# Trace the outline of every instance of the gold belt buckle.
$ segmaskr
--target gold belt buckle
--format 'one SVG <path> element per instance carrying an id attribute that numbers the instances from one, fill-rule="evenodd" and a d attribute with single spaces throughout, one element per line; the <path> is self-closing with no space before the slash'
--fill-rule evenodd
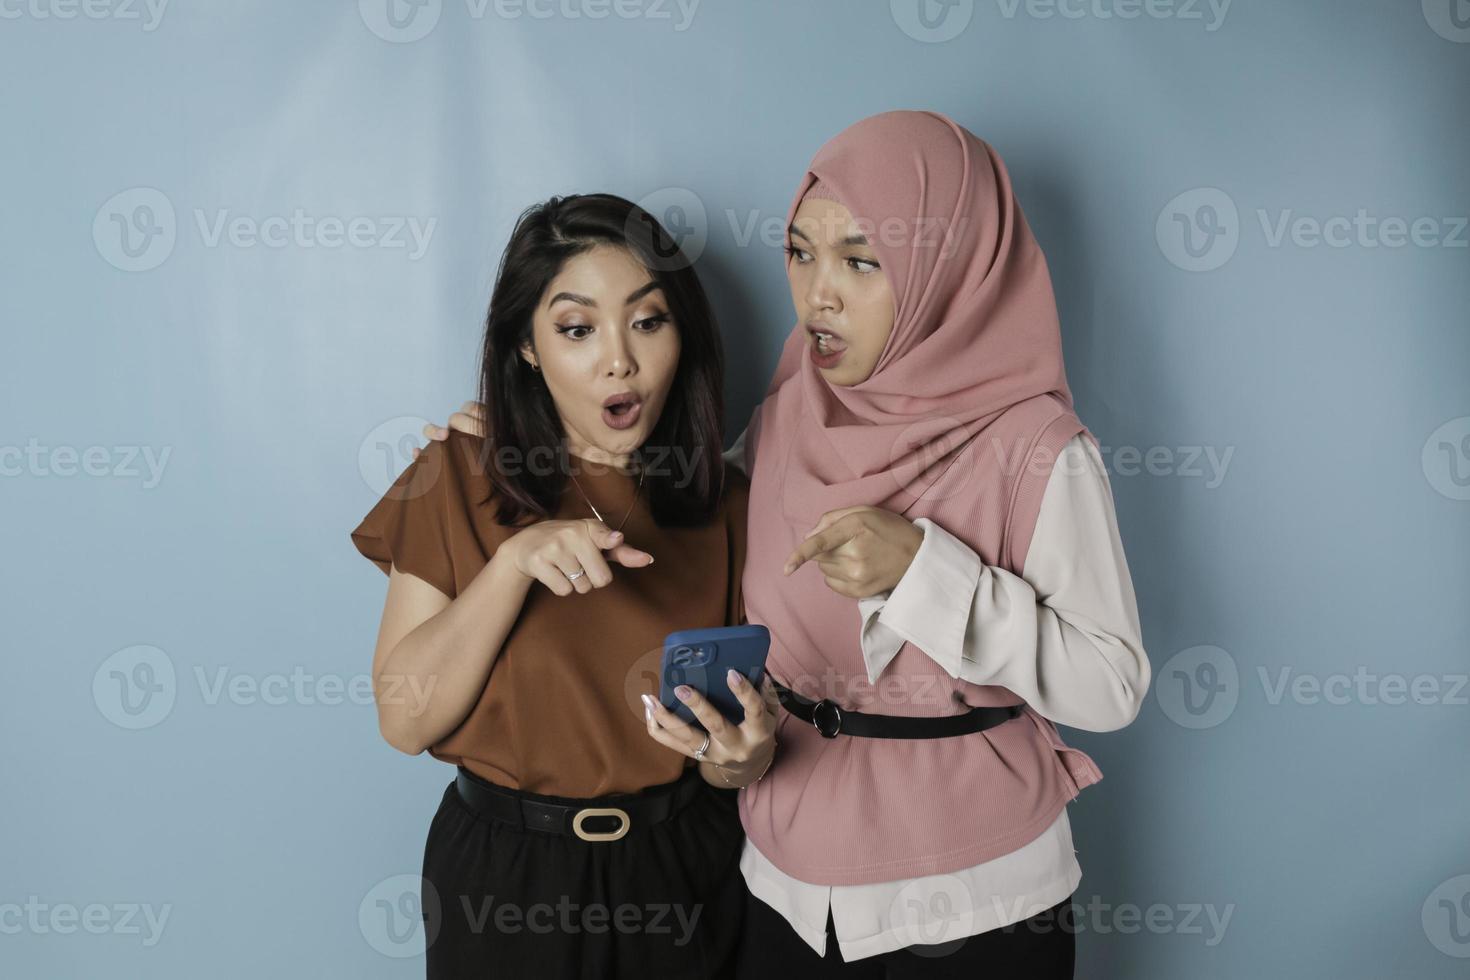
<path id="1" fill-rule="evenodd" d="M 615 841 L 626 835 L 632 823 L 627 812 L 620 808 L 588 808 L 577 811 L 572 821 L 572 828 L 576 836 L 585 841 Z M 618 816 L 621 820 L 621 825 L 616 831 L 600 832 L 585 832 L 582 825 L 584 819 L 591 816 Z"/>

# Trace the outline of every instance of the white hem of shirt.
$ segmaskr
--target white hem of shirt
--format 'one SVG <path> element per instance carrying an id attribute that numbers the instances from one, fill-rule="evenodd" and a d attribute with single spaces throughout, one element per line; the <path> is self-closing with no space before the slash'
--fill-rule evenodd
<path id="1" fill-rule="evenodd" d="M 844 960 L 849 962 L 912 946 L 947 943 L 1009 925 L 1038 914 L 1070 896 L 1080 884 L 1082 871 L 1071 843 L 1070 826 L 1065 809 L 1041 838 L 1010 854 L 949 874 L 878 884 L 892 886 L 896 895 L 886 903 L 891 910 L 906 889 L 927 888 L 943 891 L 966 888 L 966 876 L 977 886 L 990 877 L 990 886 L 1002 889 L 988 901 L 974 901 L 963 923 L 951 925 L 913 916 L 873 934 L 844 937 L 844 914 L 832 905 L 833 890 L 840 892 L 866 890 L 872 886 L 827 886 L 769 876 L 766 869 L 778 876 L 782 874 L 747 838 L 739 866 L 749 891 L 783 917 L 799 937 L 819 956 L 825 956 L 827 915 L 830 909 L 839 950 Z M 1049 864 L 1065 868 L 1061 874 L 1037 885 L 1018 888 L 1019 881 L 1006 875 L 1006 866 L 1017 870 Z M 798 913 L 792 904 L 802 895 L 809 900 L 822 896 L 821 923 L 813 924 Z M 921 902 L 903 901 L 903 908 L 935 908 L 931 893 Z M 865 908 L 872 904 L 872 894 L 855 896 L 855 905 Z M 1050 863 L 1040 855 L 1046 849 L 1055 852 Z"/>

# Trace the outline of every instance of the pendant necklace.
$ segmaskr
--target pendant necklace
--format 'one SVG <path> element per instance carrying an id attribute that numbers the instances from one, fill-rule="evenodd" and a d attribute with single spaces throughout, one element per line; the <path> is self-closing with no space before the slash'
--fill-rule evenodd
<path id="1" fill-rule="evenodd" d="M 619 531 L 626 522 L 637 504 L 646 473 L 646 469 L 640 469 L 640 476 L 633 500 L 619 525 L 611 530 Z M 607 523 L 585 492 L 574 474 L 569 474 L 579 492 L 596 517 L 598 521 L 606 525 Z"/>

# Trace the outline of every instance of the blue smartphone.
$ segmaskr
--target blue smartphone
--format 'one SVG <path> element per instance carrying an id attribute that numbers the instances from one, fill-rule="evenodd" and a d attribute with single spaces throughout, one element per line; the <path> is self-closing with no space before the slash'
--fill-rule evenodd
<path id="1" fill-rule="evenodd" d="M 685 721 L 701 729 L 702 725 L 673 692 L 681 684 L 686 684 L 698 691 L 729 720 L 737 725 L 744 720 L 745 708 L 728 686 L 727 671 L 733 668 L 758 689 L 764 678 L 764 666 L 769 648 L 770 634 L 765 626 L 754 624 L 686 630 L 671 633 L 665 638 L 661 668 L 660 703 Z"/>

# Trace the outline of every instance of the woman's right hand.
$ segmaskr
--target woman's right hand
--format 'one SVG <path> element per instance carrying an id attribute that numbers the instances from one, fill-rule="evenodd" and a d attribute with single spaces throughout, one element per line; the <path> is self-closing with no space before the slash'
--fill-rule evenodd
<path id="1" fill-rule="evenodd" d="M 477 401 L 470 401 L 464 403 L 459 411 L 452 413 L 448 421 L 448 428 L 430 423 L 426 424 L 422 431 L 426 438 L 437 441 L 445 441 L 451 428 L 477 436 L 485 436 L 485 404 Z M 415 460 L 422 451 L 416 446 L 412 451 L 412 456 Z"/>
<path id="2" fill-rule="evenodd" d="M 509 552 L 517 571 L 526 578 L 539 581 L 559 596 L 589 592 L 612 583 L 612 574 L 608 564 L 609 559 L 626 567 L 645 567 L 654 561 L 653 556 L 624 543 L 623 536 L 594 518 L 567 520 L 547 520 L 529 526 L 515 534 L 500 545 L 498 552 Z M 580 569 L 586 573 L 570 579 Z"/>

